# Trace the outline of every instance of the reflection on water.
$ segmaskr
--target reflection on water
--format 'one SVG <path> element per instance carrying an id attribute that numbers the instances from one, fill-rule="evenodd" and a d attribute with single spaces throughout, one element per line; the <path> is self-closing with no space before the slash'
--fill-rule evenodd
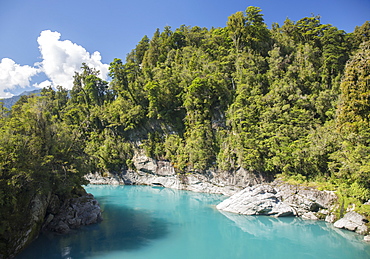
<path id="1" fill-rule="evenodd" d="M 118 251 L 139 249 L 147 245 L 153 240 L 163 238 L 168 234 L 168 224 L 162 219 L 154 218 L 150 213 L 137 209 L 130 208 L 120 205 L 112 204 L 102 201 L 103 206 L 103 222 L 93 225 L 81 228 L 73 233 L 65 236 L 43 235 L 35 242 L 38 247 L 37 256 L 33 255 L 35 251 L 27 250 L 16 258 L 84 258 L 88 256 L 101 254 L 114 251 Z"/>
<path id="2" fill-rule="evenodd" d="M 363 237 L 355 233 L 335 228 L 333 225 L 322 221 L 304 220 L 300 218 L 293 217 L 277 218 L 265 216 L 250 216 L 240 215 L 228 212 L 220 211 L 225 217 L 234 222 L 236 226 L 249 235 L 254 239 L 266 240 L 271 240 L 282 239 L 289 243 L 298 247 L 304 245 L 305 249 L 313 251 L 318 248 L 318 244 L 326 250 L 334 250 L 339 248 L 351 246 L 356 250 L 366 251 L 370 259 L 370 254 L 369 245 L 363 241 Z M 355 258 L 351 252 L 350 258 Z"/>
<path id="3" fill-rule="evenodd" d="M 331 224 L 294 218 L 281 218 L 246 216 L 219 211 L 214 207 L 226 198 L 219 195 L 188 192 L 158 187 L 140 186 L 87 186 L 88 191 L 93 193 L 100 202 L 104 219 L 101 223 L 85 227 L 66 236 L 47 236 L 43 235 L 17 258 L 48 258 L 77 259 L 81 258 L 98 259 L 128 258 L 133 259 L 139 258 L 182 259 L 197 258 L 206 259 L 241 258 L 355 258 L 370 258 L 370 245 L 365 243 L 354 233 L 333 228 Z"/>

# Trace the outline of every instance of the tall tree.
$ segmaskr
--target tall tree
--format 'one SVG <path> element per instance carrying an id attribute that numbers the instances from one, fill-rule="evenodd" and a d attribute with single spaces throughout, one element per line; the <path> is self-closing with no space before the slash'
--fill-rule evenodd
<path id="1" fill-rule="evenodd" d="M 366 188 L 370 188 L 370 103 L 370 46 L 369 42 L 364 42 L 360 47 L 356 54 L 349 61 L 346 66 L 344 77 L 340 86 L 341 93 L 337 111 L 337 128 L 340 133 L 342 138 L 341 145 L 341 149 L 334 153 L 333 158 L 337 161 L 331 165 L 334 174 L 343 179 L 348 179 Z"/>

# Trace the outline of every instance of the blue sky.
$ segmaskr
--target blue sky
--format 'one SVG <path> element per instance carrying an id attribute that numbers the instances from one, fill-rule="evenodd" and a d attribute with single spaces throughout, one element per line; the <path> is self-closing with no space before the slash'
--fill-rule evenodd
<path id="1" fill-rule="evenodd" d="M 109 64 L 115 57 L 125 59 L 126 55 L 138 42 L 145 35 L 151 37 L 156 29 L 169 25 L 174 29 L 183 24 L 192 26 L 209 27 L 225 27 L 228 16 L 238 11 L 244 11 L 249 5 L 261 7 L 267 26 L 275 22 L 282 24 L 287 17 L 294 21 L 313 15 L 321 15 L 321 23 L 329 23 L 348 32 L 352 32 L 356 26 L 362 25 L 366 20 L 370 20 L 370 0 L 314 0 L 306 1 L 288 0 L 284 1 L 272 0 L 246 0 L 242 1 L 232 0 L 187 0 L 179 1 L 159 0 L 155 1 L 149 0 L 43 0 L 0 0 L 0 97 L 9 97 L 20 92 L 48 85 L 62 85 L 70 89 L 73 72 L 79 69 L 80 64 L 84 62 L 101 70 L 104 79 Z"/>

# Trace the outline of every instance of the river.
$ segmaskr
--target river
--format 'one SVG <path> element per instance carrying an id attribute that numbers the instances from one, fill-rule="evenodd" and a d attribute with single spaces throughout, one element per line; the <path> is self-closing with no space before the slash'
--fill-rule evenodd
<path id="1" fill-rule="evenodd" d="M 85 188 L 94 195 L 101 205 L 104 220 L 100 223 L 82 228 L 64 236 L 47 235 L 43 234 L 32 244 L 16 258 L 48 258 L 77 259 L 81 258 L 102 259 L 124 258 L 161 259 L 199 259 L 264 258 L 274 259 L 281 258 L 343 258 L 366 259 L 370 258 L 370 245 L 362 241 L 363 237 L 351 232 L 334 228 L 332 224 L 295 218 L 275 218 L 263 216 L 246 216 L 218 211 L 215 206 L 226 197 L 220 195 L 197 193 L 166 188 L 145 186 L 124 186 L 90 185 Z"/>

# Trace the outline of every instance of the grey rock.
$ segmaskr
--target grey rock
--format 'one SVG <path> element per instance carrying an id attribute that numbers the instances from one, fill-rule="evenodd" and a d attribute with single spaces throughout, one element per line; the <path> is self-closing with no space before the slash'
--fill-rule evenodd
<path id="1" fill-rule="evenodd" d="M 217 205 L 217 209 L 230 212 L 246 215 L 269 215 L 278 217 L 283 216 L 290 216 L 294 215 L 294 210 L 290 206 L 278 199 L 276 195 L 276 191 L 269 185 L 259 185 L 252 187 L 248 187 L 227 199 Z"/>
<path id="2" fill-rule="evenodd" d="M 90 173 L 85 176 L 85 180 L 86 178 L 90 183 L 91 184 L 96 184 L 115 185 L 124 185 L 125 183 L 124 179 L 122 179 L 122 176 L 118 174 L 108 173 L 107 172 L 104 176 L 98 173 Z"/>
<path id="3" fill-rule="evenodd" d="M 334 226 L 338 228 L 345 229 L 356 232 L 363 235 L 367 233 L 367 232 L 366 219 L 363 215 L 358 214 L 357 212 L 352 211 L 347 213 L 346 213 L 343 218 L 340 219 L 334 223 Z"/>
<path id="4" fill-rule="evenodd" d="M 147 157 L 141 153 L 136 153 L 133 159 L 136 170 L 128 170 L 114 176 L 112 175 L 102 177 L 100 174 L 91 174 L 85 177 L 92 184 L 111 184 L 111 179 L 113 178 L 120 179 L 116 181 L 117 184 L 140 185 L 144 185 L 161 186 L 169 188 L 188 190 L 198 192 L 222 194 L 228 196 L 230 196 L 241 190 L 247 186 L 250 186 L 267 181 L 267 178 L 262 174 L 251 173 L 241 168 L 232 172 L 219 172 L 209 170 L 205 172 L 193 172 L 190 174 L 180 174 L 176 173 L 174 168 L 170 162 L 166 161 L 155 160 Z"/>
<path id="5" fill-rule="evenodd" d="M 175 172 L 175 169 L 171 163 L 167 161 L 155 160 L 144 155 L 143 152 L 137 152 L 132 159 L 136 170 L 129 170 L 116 174 L 110 174 L 108 173 L 103 176 L 98 173 L 92 174 L 85 176 L 88 181 L 92 184 L 116 184 L 139 185 L 144 185 L 161 186 L 169 188 L 188 190 L 198 192 L 222 194 L 227 196 L 231 196 L 246 187 L 262 183 L 271 180 L 265 175 L 256 173 L 252 173 L 242 168 L 236 170 L 231 172 L 219 171 L 193 172 L 190 174 L 179 174 Z"/>
<path id="6" fill-rule="evenodd" d="M 46 200 L 45 197 L 40 195 L 36 195 L 33 200 L 32 200 L 30 205 L 31 207 L 30 212 L 31 210 L 31 217 L 34 222 L 40 222 L 43 220 L 47 206 L 48 202 L 46 197 Z"/>
<path id="7" fill-rule="evenodd" d="M 191 174 L 178 174 L 173 166 L 170 162 L 152 159 L 145 156 L 143 152 L 137 152 L 133 158 L 133 162 L 136 169 L 124 171 L 119 174 L 108 174 L 103 177 L 99 174 L 91 174 L 86 177 L 92 184 L 120 184 L 160 186 L 175 189 L 182 189 L 197 192 L 222 194 L 231 197 L 217 207 L 225 206 L 229 202 L 228 207 L 238 213 L 245 213 L 249 215 L 268 215 L 283 216 L 288 215 L 301 216 L 307 219 L 321 219 L 325 218 L 326 222 L 332 223 L 336 220 L 335 215 L 330 213 L 337 201 L 337 197 L 334 192 L 326 191 L 320 191 L 314 188 L 288 184 L 278 180 L 271 182 L 273 180 L 264 174 L 252 173 L 242 168 L 230 172 L 222 171 L 191 172 Z M 264 187 L 266 192 L 257 194 L 247 194 L 251 197 L 236 198 L 242 194 L 248 193 L 247 189 L 252 192 L 260 185 L 268 185 L 271 187 Z M 365 233 L 365 227 L 356 227 L 357 232 Z M 232 205 L 233 200 L 236 204 Z"/>
<path id="8" fill-rule="evenodd" d="M 88 225 L 96 223 L 102 220 L 101 210 L 99 204 L 90 193 L 80 197 L 67 200 L 60 209 L 58 214 L 49 219 L 51 214 L 48 215 L 47 220 L 44 225 L 44 231 L 55 232 L 61 234 L 66 234 L 72 229 L 76 229 L 83 225 Z"/>
<path id="9" fill-rule="evenodd" d="M 51 195 L 49 203 L 47 209 L 47 213 L 53 214 L 57 214 L 59 210 L 61 205 L 60 202 L 59 198 L 58 196 L 53 194 L 54 195 Z"/>
<path id="10" fill-rule="evenodd" d="M 53 230 L 55 232 L 61 234 L 66 234 L 70 232 L 70 230 L 69 226 L 66 222 L 62 221 L 59 221 L 55 226 Z"/>
<path id="11" fill-rule="evenodd" d="M 303 216 L 300 216 L 304 219 L 309 220 L 317 220 L 319 219 L 315 214 L 314 212 L 310 211 L 308 212 L 307 212 L 301 215 Z"/>
<path id="12" fill-rule="evenodd" d="M 28 208 L 26 208 L 26 211 L 29 212 L 28 222 L 21 226 L 16 234 L 16 236 L 11 240 L 11 244 L 9 246 L 9 256 L 12 257 L 14 256 L 26 246 L 38 237 L 39 231 L 42 226 L 48 205 L 49 200 L 51 195 L 44 195 L 36 194 L 32 199 Z"/>
<path id="13" fill-rule="evenodd" d="M 364 235 L 364 241 L 369 242 L 370 242 L 370 235 L 366 235 L 365 237 Z"/>
<path id="14" fill-rule="evenodd" d="M 325 221 L 329 223 L 334 223 L 336 220 L 336 216 L 333 214 L 329 214 L 325 217 Z"/>
<path id="15" fill-rule="evenodd" d="M 334 204 L 337 199 L 336 195 L 332 192 L 324 191 L 320 191 L 316 189 L 307 187 L 288 184 L 277 180 L 272 184 L 277 191 L 282 200 L 294 208 L 298 216 L 302 216 L 304 214 L 308 212 L 317 212 L 322 209 L 329 209 Z"/>
<path id="16" fill-rule="evenodd" d="M 271 215 L 279 217 L 280 216 L 301 216 L 306 219 L 317 220 L 321 217 L 323 212 L 328 213 L 327 209 L 335 202 L 336 197 L 333 193 L 321 191 L 311 188 L 287 184 L 277 180 L 269 184 L 259 184 L 252 187 L 248 187 L 219 204 L 217 208 L 221 210 L 247 215 Z"/>

